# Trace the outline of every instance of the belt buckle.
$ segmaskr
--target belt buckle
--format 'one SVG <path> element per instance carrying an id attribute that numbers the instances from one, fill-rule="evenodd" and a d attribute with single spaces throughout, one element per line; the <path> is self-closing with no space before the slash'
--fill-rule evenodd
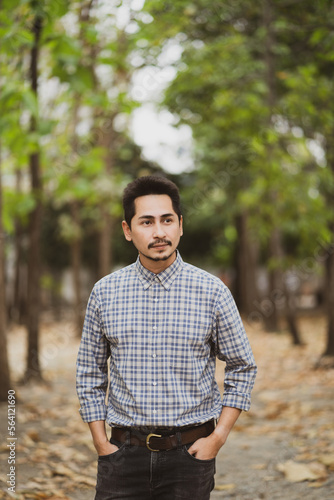
<path id="1" fill-rule="evenodd" d="M 153 434 L 155 433 L 151 433 L 147 435 L 146 440 L 146 446 L 149 450 L 154 452 L 159 451 L 161 450 L 156 449 L 152 449 L 149 444 L 150 438 L 153 437 L 161 438 L 162 436 L 163 435 Z"/>

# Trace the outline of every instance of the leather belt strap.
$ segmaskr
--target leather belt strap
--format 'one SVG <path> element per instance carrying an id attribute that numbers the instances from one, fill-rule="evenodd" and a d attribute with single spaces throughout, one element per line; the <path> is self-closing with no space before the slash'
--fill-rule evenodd
<path id="1" fill-rule="evenodd" d="M 151 451 L 163 451 L 177 448 L 179 444 L 185 445 L 193 442 L 200 438 L 206 437 L 213 432 L 215 426 L 213 420 L 202 424 L 189 428 L 175 428 L 174 433 L 170 435 L 165 435 L 159 434 L 159 427 L 153 432 L 148 434 L 144 434 L 132 428 L 112 428 L 112 438 L 122 443 L 126 443 L 130 432 L 130 445 L 147 447 Z M 180 437 L 180 444 L 178 438 L 178 432 Z"/>

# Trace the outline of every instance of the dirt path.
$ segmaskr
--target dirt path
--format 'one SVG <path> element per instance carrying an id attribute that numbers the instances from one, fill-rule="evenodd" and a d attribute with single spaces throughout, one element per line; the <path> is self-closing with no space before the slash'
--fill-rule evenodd
<path id="1" fill-rule="evenodd" d="M 301 320 L 302 333 L 306 346 L 301 348 L 292 347 L 286 334 L 267 334 L 250 327 L 247 328 L 259 369 L 259 373 L 254 391 L 251 411 L 241 416 L 227 443 L 218 456 L 217 463 L 216 486 L 211 499 L 278 500 L 334 500 L 334 370 L 312 369 L 324 347 L 324 320 L 315 317 Z M 74 385 L 75 363 L 78 343 L 70 323 L 44 324 L 42 343 L 42 364 L 48 385 L 16 387 L 16 416 L 15 465 L 15 493 L 8 493 L 7 475 L 10 471 L 8 461 L 10 452 L 7 427 L 7 404 L 0 404 L 0 498 L 31 499 L 55 499 L 93 500 L 96 471 L 95 454 L 87 426 L 80 419 Z M 10 360 L 15 381 L 22 376 L 24 364 L 25 336 L 24 330 L 16 329 L 10 333 Z M 218 380 L 222 380 L 223 367 L 221 363 L 217 370 Z"/>

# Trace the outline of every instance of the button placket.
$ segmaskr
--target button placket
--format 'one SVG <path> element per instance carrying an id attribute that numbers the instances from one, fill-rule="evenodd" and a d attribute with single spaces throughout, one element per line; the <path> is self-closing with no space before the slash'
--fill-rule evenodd
<path id="1" fill-rule="evenodd" d="M 161 285 L 159 280 L 156 276 L 155 282 L 152 288 L 152 346 L 151 357 L 151 380 L 150 382 L 152 394 L 152 413 L 155 418 L 157 418 L 159 412 L 158 409 L 158 405 L 157 401 L 159 392 L 159 361 L 158 350 L 159 326 L 159 294 L 161 289 Z"/>

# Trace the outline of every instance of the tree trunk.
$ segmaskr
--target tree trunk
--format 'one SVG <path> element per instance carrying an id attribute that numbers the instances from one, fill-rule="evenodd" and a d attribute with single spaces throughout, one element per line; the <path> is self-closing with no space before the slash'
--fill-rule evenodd
<path id="1" fill-rule="evenodd" d="M 276 101 L 276 84 L 275 86 L 276 78 L 275 69 L 274 48 L 275 44 L 274 21 L 274 12 L 272 0 L 264 0 L 263 9 L 263 24 L 266 32 L 264 51 L 264 59 L 266 70 L 267 96 L 267 104 L 269 113 L 268 118 L 269 125 L 271 124 L 272 114 Z"/>
<path id="2" fill-rule="evenodd" d="M 268 313 L 265 317 L 265 321 L 266 329 L 271 332 L 276 332 L 279 328 L 279 309 L 281 306 L 281 299 L 285 297 L 285 312 L 286 318 L 294 344 L 301 345 L 295 316 L 295 312 L 292 303 L 292 298 L 288 289 L 282 278 L 282 264 L 284 253 L 280 230 L 275 224 L 275 218 L 273 218 L 273 228 L 269 239 L 268 250 L 268 256 L 272 266 L 269 270 L 269 303 Z M 274 23 L 275 19 L 274 2 L 271 0 L 264 0 L 263 7 L 263 25 L 266 35 L 264 49 L 265 77 L 267 88 L 267 100 L 268 116 L 266 125 L 269 130 L 272 126 L 272 117 L 275 111 L 275 107 L 277 103 L 275 59 L 275 40 Z M 274 152 L 272 143 L 268 142 L 266 145 L 266 154 L 268 162 L 268 166 L 270 169 L 274 158 Z M 278 198 L 275 188 L 272 187 L 268 195 L 273 207 L 277 206 Z"/>
<path id="3" fill-rule="evenodd" d="M 1 148 L 0 151 L 0 378 L 1 382 L 0 387 L 0 403 L 8 400 L 8 391 L 10 388 L 10 375 L 8 358 L 7 347 L 6 324 L 6 302 L 5 265 L 5 251 L 4 253 L 5 238 L 3 230 L 2 217 L 2 209 L 3 205 L 2 198 L 2 184 L 1 161 Z"/>
<path id="4" fill-rule="evenodd" d="M 274 15 L 271 0 L 264 0 L 263 7 L 263 23 L 266 33 L 264 50 L 265 74 L 267 86 L 267 103 L 268 113 L 267 126 L 269 129 L 272 125 L 272 117 L 273 111 L 276 101 L 275 76 L 275 64 L 273 51 L 274 45 L 274 36 L 273 25 Z M 265 324 L 268 331 L 273 332 L 278 330 L 278 312 L 274 298 L 276 292 L 279 288 L 279 284 L 281 280 L 281 273 L 275 265 L 269 272 L 269 289 L 270 302 L 272 306 L 270 312 L 265 317 Z M 280 259 L 279 250 L 279 242 L 280 236 L 277 228 L 274 228 L 270 236 L 268 248 L 269 252 L 269 260 L 276 260 Z M 273 148 L 271 144 L 266 145 L 268 164 L 270 169 L 273 158 Z M 268 193 L 274 205 L 275 201 L 275 193 Z"/>
<path id="5" fill-rule="evenodd" d="M 82 268 L 82 248 L 81 225 L 80 209 L 78 201 L 74 199 L 70 204 L 70 209 L 75 232 L 70 242 L 71 252 L 71 259 L 72 275 L 74 294 L 74 319 L 76 332 L 77 336 L 81 336 L 82 329 L 84 321 L 84 315 L 82 299 L 81 266 Z M 88 0 L 80 3 L 79 7 L 80 39 L 85 47 L 85 30 L 89 23 L 91 10 L 95 0 Z M 76 93 L 74 97 L 73 119 L 71 141 L 73 151 L 78 155 L 79 141 L 77 134 L 77 128 L 79 116 L 79 112 L 82 99 L 82 94 Z M 87 58 L 83 57 L 81 62 L 83 66 L 87 66 L 87 59 L 90 63 L 91 58 Z"/>
<path id="6" fill-rule="evenodd" d="M 52 308 L 54 316 L 55 321 L 57 322 L 61 321 L 62 317 L 62 311 L 61 288 L 61 276 L 58 270 L 52 269 L 50 270 L 53 284 L 51 291 L 51 298 Z"/>
<path id="7" fill-rule="evenodd" d="M 111 246 L 111 242 L 113 231 L 113 219 L 108 209 L 108 206 L 102 206 L 101 209 L 102 223 L 101 228 L 99 234 L 99 248 L 98 277 L 99 279 L 105 276 L 111 272 L 112 258 L 111 253 L 112 249 Z"/>
<path id="8" fill-rule="evenodd" d="M 284 287 L 286 302 L 285 306 L 286 306 L 285 314 L 287 323 L 294 345 L 303 345 L 303 342 L 301 340 L 298 327 L 297 325 L 296 316 L 295 300 L 294 296 L 290 293 L 289 288 L 285 282 Z"/>
<path id="9" fill-rule="evenodd" d="M 3 226 L 3 210 L 2 185 L 1 142 L 0 145 L 0 378 L 1 382 L 0 387 L 0 402 L 4 402 L 8 400 L 8 392 L 11 388 L 9 364 L 8 360 L 6 322 L 7 318 L 6 311 L 6 290 L 5 267 L 5 238 Z M 2 1 L 0 0 L 0 13 L 2 9 Z"/>
<path id="10" fill-rule="evenodd" d="M 75 235 L 71 241 L 71 258 L 73 282 L 74 294 L 74 306 L 75 322 L 77 334 L 79 337 L 81 334 L 84 320 L 82 304 L 81 283 L 80 271 L 82 266 L 81 261 L 81 255 L 82 251 L 81 248 L 80 219 L 78 202 L 75 201 L 71 203 L 71 212 L 73 223 L 75 227 Z"/>
<path id="11" fill-rule="evenodd" d="M 326 349 L 324 353 L 325 356 L 334 356 L 334 246 L 332 245 L 328 253 L 328 257 L 326 261 L 326 280 L 327 304 L 326 302 L 328 323 L 327 330 L 327 342 Z M 334 239 L 334 225 L 332 228 L 333 237 Z"/>
<path id="12" fill-rule="evenodd" d="M 328 326 L 327 327 L 327 342 L 326 349 L 323 356 L 334 356 L 334 223 L 333 218 L 330 224 L 332 239 L 331 243 L 328 247 L 328 257 L 326 260 L 326 294 L 327 298 L 326 302 Z M 331 136 L 328 140 L 327 153 L 327 162 L 331 172 L 333 181 L 334 181 L 334 148 L 332 144 L 332 140 Z M 333 217 L 334 209 L 334 189 L 332 186 L 328 196 L 328 208 Z"/>
<path id="13" fill-rule="evenodd" d="M 14 286 L 12 299 L 11 316 L 14 320 L 20 324 L 26 324 L 27 304 L 27 268 L 23 260 L 25 232 L 24 233 L 21 221 L 17 218 L 15 222 L 14 249 L 15 258 L 14 271 Z M 17 193 L 21 192 L 22 171 L 17 168 L 16 175 L 16 186 L 15 188 Z"/>
<path id="14" fill-rule="evenodd" d="M 256 270 L 256 266 L 257 260 L 256 255 L 257 253 L 254 242 L 252 242 L 249 236 L 249 231 L 247 226 L 248 220 L 248 216 L 244 213 L 236 217 L 236 227 L 238 235 L 238 242 L 236 256 L 237 261 L 236 264 L 237 271 L 236 284 L 236 301 L 241 312 L 248 315 L 257 314 L 257 309 L 256 305 L 257 301 Z"/>
<path id="15" fill-rule="evenodd" d="M 279 230 L 275 228 L 270 235 L 269 244 L 269 259 L 274 260 L 273 268 L 269 270 L 269 292 L 270 302 L 272 306 L 265 319 L 266 330 L 270 332 L 278 331 L 279 325 L 278 300 L 275 300 L 279 290 L 282 289 L 282 273 L 277 264 L 281 261 L 282 255 L 280 236 Z"/>
<path id="16" fill-rule="evenodd" d="M 114 220 L 110 210 L 112 203 L 111 197 L 106 199 L 102 200 L 100 208 L 102 221 L 99 234 L 99 254 L 98 273 L 100 278 L 110 273 L 112 264 L 112 237 L 114 224 Z M 110 126 L 102 131 L 102 137 L 100 134 L 99 145 L 105 149 L 104 162 L 105 167 L 104 170 L 107 177 L 111 178 L 114 165 L 114 155 L 113 153 L 114 149 L 115 133 L 112 125 L 115 114 L 112 114 L 108 119 Z"/>
<path id="17" fill-rule="evenodd" d="M 27 313 L 28 344 L 27 359 L 27 366 L 25 376 L 25 381 L 36 380 L 42 379 L 39 357 L 39 328 L 40 306 L 40 248 L 41 228 L 42 206 L 42 185 L 40 167 L 40 156 L 39 152 L 34 152 L 30 157 L 30 167 L 31 187 L 35 202 L 35 207 L 30 216 L 29 235 L 28 270 L 28 290 Z M 38 95 L 38 70 L 39 44 L 42 28 L 42 20 L 37 14 L 32 29 L 34 37 L 34 42 L 31 52 L 30 74 L 31 78 L 31 87 L 36 96 Z M 32 116 L 31 123 L 31 131 L 33 132 L 37 130 L 36 118 Z"/>
<path id="18" fill-rule="evenodd" d="M 282 263 L 284 256 L 284 252 L 282 243 L 280 230 L 276 227 L 272 232 L 270 240 L 270 255 L 273 260 L 274 258 L 273 267 L 270 274 L 271 281 L 270 284 L 270 302 L 272 306 L 271 314 L 268 314 L 265 322 L 267 330 L 273 332 L 278 331 L 279 321 L 279 312 L 281 308 L 284 314 L 292 339 L 294 345 L 302 345 L 296 319 L 296 312 L 294 304 L 294 298 L 286 281 L 283 276 Z"/>

